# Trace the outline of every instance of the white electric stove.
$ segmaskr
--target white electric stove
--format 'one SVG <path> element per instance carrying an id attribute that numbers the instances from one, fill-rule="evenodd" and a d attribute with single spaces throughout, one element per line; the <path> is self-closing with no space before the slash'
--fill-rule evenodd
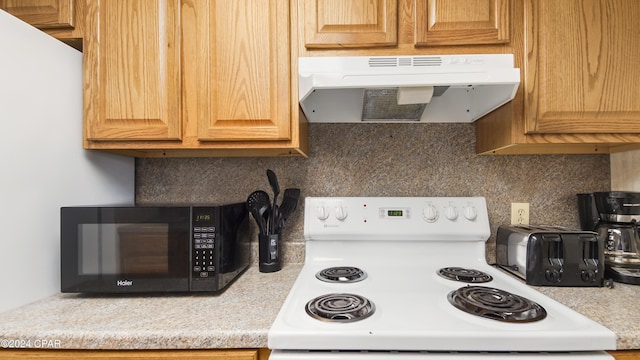
<path id="1" fill-rule="evenodd" d="M 612 359 L 603 350 L 615 350 L 616 338 L 613 332 L 538 292 L 519 280 L 485 262 L 485 241 L 489 238 L 490 230 L 485 199 L 480 197 L 402 198 L 365 197 L 321 198 L 308 197 L 305 201 L 304 232 L 306 243 L 305 263 L 269 333 L 268 340 L 272 360 L 407 359 L 525 359 L 529 358 L 562 359 Z"/>

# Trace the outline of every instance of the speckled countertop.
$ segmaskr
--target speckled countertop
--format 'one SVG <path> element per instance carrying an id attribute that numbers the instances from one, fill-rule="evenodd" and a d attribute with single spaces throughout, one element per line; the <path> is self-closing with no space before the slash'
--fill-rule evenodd
<path id="1" fill-rule="evenodd" d="M 223 293 L 218 295 L 197 295 L 105 297 L 92 297 L 69 294 L 56 295 L 5 313 L 0 314 L 0 341 L 8 340 L 41 341 L 46 340 L 52 347 L 66 349 L 202 349 L 225 348 L 266 348 L 268 331 L 300 269 L 302 264 L 287 264 L 280 272 L 266 274 L 260 273 L 256 267 L 251 267 Z M 640 349 L 640 287 L 616 283 L 614 288 L 557 288 L 537 287 L 540 291 L 609 328 L 618 335 L 617 349 Z"/>
<path id="2" fill-rule="evenodd" d="M 281 271 L 272 273 L 260 273 L 257 267 L 251 267 L 219 295 L 125 296 L 96 297 L 71 294 L 59 294 L 16 309 L 0 314 L 0 341 L 11 340 L 31 341 L 32 345 L 41 345 L 35 342 L 45 340 L 54 348 L 69 349 L 203 349 L 226 348 L 266 348 L 268 331 L 302 265 L 285 265 Z"/>
<path id="3" fill-rule="evenodd" d="M 612 330 L 617 336 L 617 350 L 632 349 L 640 349 L 640 286 L 616 283 L 613 288 L 584 288 L 562 287 L 534 287 L 539 291 Z"/>

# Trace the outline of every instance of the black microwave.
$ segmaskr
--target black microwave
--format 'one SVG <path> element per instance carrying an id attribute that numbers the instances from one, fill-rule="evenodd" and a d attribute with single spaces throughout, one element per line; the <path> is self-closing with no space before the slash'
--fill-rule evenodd
<path id="1" fill-rule="evenodd" d="M 215 206 L 151 207 L 61 207 L 61 292 L 66 293 L 126 293 L 213 292 L 221 290 L 238 276 L 248 267 L 250 256 L 250 239 L 248 213 L 245 203 Z"/>

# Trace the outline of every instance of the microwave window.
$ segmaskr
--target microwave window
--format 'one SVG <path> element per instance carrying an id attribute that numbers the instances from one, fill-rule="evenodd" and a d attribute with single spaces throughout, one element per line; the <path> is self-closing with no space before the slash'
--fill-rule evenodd
<path id="1" fill-rule="evenodd" d="M 116 275 L 120 274 L 165 275 L 169 273 L 169 224 L 124 224 L 79 224 L 79 271 L 81 275 Z"/>

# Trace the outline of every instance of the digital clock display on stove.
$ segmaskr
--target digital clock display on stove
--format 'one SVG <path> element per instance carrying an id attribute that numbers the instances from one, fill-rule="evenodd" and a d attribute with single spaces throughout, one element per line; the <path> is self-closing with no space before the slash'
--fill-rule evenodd
<path id="1" fill-rule="evenodd" d="M 403 208 L 397 207 L 399 208 L 379 208 L 379 218 L 396 219 L 408 219 L 411 217 L 410 210 L 409 208 Z"/>

